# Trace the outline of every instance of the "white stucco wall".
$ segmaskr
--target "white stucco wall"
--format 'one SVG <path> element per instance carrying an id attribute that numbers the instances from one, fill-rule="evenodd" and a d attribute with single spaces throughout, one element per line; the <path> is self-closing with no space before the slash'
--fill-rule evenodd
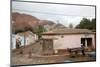
<path id="1" fill-rule="evenodd" d="M 11 44 L 13 50 L 14 49 L 16 48 L 16 38 L 20 38 L 19 39 L 21 43 L 21 46 L 24 46 L 24 36 L 23 36 L 12 34 L 12 43 L 11 41 L 12 45 Z M 35 34 L 33 35 L 29 35 L 25 37 L 25 45 L 28 45 L 35 42 L 38 38 L 39 37 Z"/>
<path id="2" fill-rule="evenodd" d="M 53 47 L 54 45 L 54 49 L 61 49 L 74 48 L 81 47 L 81 38 L 92 38 L 92 44 L 95 45 L 94 38 L 94 34 L 87 34 L 89 35 L 81 34 L 72 34 L 74 35 L 70 34 L 72 35 L 52 35 L 54 36 L 50 35 L 43 35 L 44 38 L 49 37 L 53 37 L 58 39 L 56 40 L 54 40 L 53 45 L 54 43 Z M 63 38 L 61 37 L 64 36 Z"/>
<path id="3" fill-rule="evenodd" d="M 11 46 L 12 49 L 15 49 L 16 47 L 16 39 L 14 34 L 12 34 Z"/>

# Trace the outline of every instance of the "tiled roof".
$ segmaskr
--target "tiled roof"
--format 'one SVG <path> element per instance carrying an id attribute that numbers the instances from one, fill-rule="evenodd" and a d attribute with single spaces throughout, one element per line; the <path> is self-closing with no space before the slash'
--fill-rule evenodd
<path id="1" fill-rule="evenodd" d="M 72 29 L 65 28 L 61 29 L 55 29 L 51 31 L 47 32 L 42 33 L 44 34 L 78 34 L 89 33 L 93 33 L 93 32 L 87 29 Z"/>

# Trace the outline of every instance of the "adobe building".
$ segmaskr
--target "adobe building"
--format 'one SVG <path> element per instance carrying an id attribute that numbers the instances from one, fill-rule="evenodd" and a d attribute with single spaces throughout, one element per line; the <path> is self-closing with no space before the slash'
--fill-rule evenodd
<path id="1" fill-rule="evenodd" d="M 12 49 L 16 49 L 16 40 L 18 39 L 20 42 L 20 46 L 30 45 L 31 44 L 36 42 L 37 39 L 38 41 L 38 36 L 30 31 L 25 31 L 27 32 L 21 32 L 16 34 L 12 34 Z"/>
<path id="2" fill-rule="evenodd" d="M 93 32 L 87 29 L 71 29 L 63 28 L 61 29 L 55 29 L 51 31 L 47 32 L 44 32 L 42 36 L 42 38 L 55 38 L 57 39 L 53 39 L 53 48 L 56 53 L 58 50 L 65 50 L 69 48 L 76 48 L 81 47 L 82 44 L 85 48 L 88 48 L 95 49 L 95 32 Z"/>

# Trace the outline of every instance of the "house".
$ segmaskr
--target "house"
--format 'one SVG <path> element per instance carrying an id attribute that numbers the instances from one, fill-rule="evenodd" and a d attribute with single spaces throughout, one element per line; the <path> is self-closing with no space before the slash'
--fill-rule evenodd
<path id="1" fill-rule="evenodd" d="M 25 31 L 27 32 L 16 33 L 18 34 L 12 34 L 12 49 L 15 49 L 16 47 L 16 39 L 18 39 L 19 40 L 21 45 L 20 46 L 28 45 L 32 43 L 33 43 L 37 42 L 35 41 L 38 40 L 38 36 L 30 31 Z"/>
<path id="2" fill-rule="evenodd" d="M 49 38 L 41 38 L 40 43 L 41 41 L 42 48 L 41 46 L 42 50 L 41 50 L 43 55 L 50 55 L 54 54 L 53 44 L 53 40 L 56 40 L 56 38 L 51 38 L 53 37 Z"/>
<path id="3" fill-rule="evenodd" d="M 44 32 L 42 36 L 42 38 L 56 38 L 58 39 L 54 39 L 53 42 L 53 48 L 55 51 L 56 52 L 59 50 L 65 50 L 69 48 L 76 48 L 81 47 L 82 44 L 85 48 L 95 48 L 95 33 L 87 29 L 73 29 L 63 28 L 61 29 L 55 29 L 51 31 L 47 32 Z"/>

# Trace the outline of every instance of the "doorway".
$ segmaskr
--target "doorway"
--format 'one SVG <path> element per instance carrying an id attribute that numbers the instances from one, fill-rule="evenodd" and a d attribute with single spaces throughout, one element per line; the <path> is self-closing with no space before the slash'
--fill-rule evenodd
<path id="1" fill-rule="evenodd" d="M 92 45 L 92 38 L 81 38 L 81 45 L 82 43 L 84 47 L 91 47 Z"/>

